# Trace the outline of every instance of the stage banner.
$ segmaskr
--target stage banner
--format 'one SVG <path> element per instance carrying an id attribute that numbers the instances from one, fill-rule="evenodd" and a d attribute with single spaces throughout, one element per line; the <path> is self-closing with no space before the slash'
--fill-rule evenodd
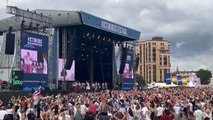
<path id="1" fill-rule="evenodd" d="M 134 85 L 134 73 L 133 68 L 134 64 L 133 66 L 134 60 L 134 52 L 129 50 L 128 49 L 126 62 L 125 64 L 124 71 L 122 75 L 123 80 L 122 89 L 128 90 L 133 89 Z"/>
<path id="2" fill-rule="evenodd" d="M 178 77 L 177 75 L 178 85 L 183 85 L 182 76 L 180 74 Z"/>
<path id="3" fill-rule="evenodd" d="M 48 86 L 48 40 L 49 40 L 47 35 L 29 32 L 21 32 L 21 64 L 20 62 L 21 69 L 24 73 L 23 74 L 23 79 L 24 83 L 23 86 L 23 90 L 29 91 L 30 90 L 31 90 L 33 86 L 36 90 L 39 86 L 46 87 Z"/>
<path id="4" fill-rule="evenodd" d="M 22 90 L 23 88 L 23 82 L 24 84 L 23 79 L 23 71 L 12 71 L 12 90 Z"/>
<path id="5" fill-rule="evenodd" d="M 120 35 L 126 37 L 136 40 L 138 40 L 140 37 L 140 31 L 137 31 L 127 27 L 114 23 L 92 15 L 81 11 L 80 13 L 81 15 L 83 24 L 89 26 L 102 30 L 112 33 Z"/>
<path id="6" fill-rule="evenodd" d="M 169 84 L 170 85 L 172 81 L 171 74 L 172 73 L 169 73 L 165 75 L 165 80 L 166 84 Z"/>

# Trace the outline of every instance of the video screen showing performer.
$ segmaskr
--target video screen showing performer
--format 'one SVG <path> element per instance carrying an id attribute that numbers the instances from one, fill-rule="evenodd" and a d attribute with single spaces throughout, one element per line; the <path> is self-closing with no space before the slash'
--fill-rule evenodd
<path id="1" fill-rule="evenodd" d="M 122 73 L 123 78 L 133 79 L 134 78 L 133 75 L 133 70 L 132 66 L 128 63 L 126 63 L 125 66 L 123 74 Z"/>
<path id="2" fill-rule="evenodd" d="M 48 72 L 48 68 L 47 53 L 42 53 L 35 51 L 31 50 L 21 49 L 21 70 L 25 71 L 24 72 L 24 73 L 33 74 L 47 74 Z"/>
<path id="3" fill-rule="evenodd" d="M 63 80 L 66 79 L 66 81 L 74 81 L 75 79 L 75 60 L 73 60 L 72 65 L 70 70 L 68 70 L 64 69 L 64 66 L 66 62 L 64 61 L 67 61 L 63 59 L 59 59 L 58 62 L 58 78 L 59 80 Z"/>

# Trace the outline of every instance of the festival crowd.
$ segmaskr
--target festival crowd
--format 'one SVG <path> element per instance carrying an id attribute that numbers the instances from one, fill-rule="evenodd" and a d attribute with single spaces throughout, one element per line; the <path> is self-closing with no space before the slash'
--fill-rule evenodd
<path id="1" fill-rule="evenodd" d="M 30 98 L 24 97 L 20 97 L 18 98 L 12 97 L 8 104 L 0 102 L 0 120 L 213 120 L 212 116 L 213 108 L 213 88 L 167 88 L 163 89 L 135 90 L 130 91 L 116 90 L 112 91 L 106 90 L 99 92 L 71 92 L 67 94 L 59 94 L 54 96 L 42 95 L 39 91 L 34 92 Z"/>

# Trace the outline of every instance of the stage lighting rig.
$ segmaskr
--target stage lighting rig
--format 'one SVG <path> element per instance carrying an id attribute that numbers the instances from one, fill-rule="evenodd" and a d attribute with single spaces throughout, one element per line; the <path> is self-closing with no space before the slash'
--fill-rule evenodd
<path id="1" fill-rule="evenodd" d="M 21 29 L 24 30 L 24 29 L 29 30 L 36 30 L 38 31 L 40 29 L 45 29 L 52 26 L 52 18 L 49 16 L 44 16 L 41 12 L 40 14 L 36 13 L 36 11 L 32 12 L 34 11 L 29 11 L 29 9 L 25 10 L 19 8 L 15 6 L 7 6 L 7 13 L 10 14 L 15 15 L 17 17 L 22 17 L 23 19 L 21 25 Z M 37 25 L 33 26 L 33 22 L 37 23 L 35 24 Z M 27 22 L 29 25 L 26 24 L 26 20 Z"/>
<path id="2" fill-rule="evenodd" d="M 32 29 L 33 25 L 32 21 L 31 23 L 30 21 L 29 28 L 30 29 Z"/>
<path id="3" fill-rule="evenodd" d="M 21 28 L 22 30 L 25 26 L 25 20 L 22 20 L 21 24 Z"/>
<path id="4" fill-rule="evenodd" d="M 32 12 L 28 10 L 30 9 L 26 10 L 24 10 L 17 8 L 19 7 L 13 6 L 7 6 L 7 13 L 17 16 L 22 17 L 36 21 L 49 24 L 52 24 L 52 18 L 48 16 L 44 16 L 43 14 L 37 14 L 36 12 Z"/>

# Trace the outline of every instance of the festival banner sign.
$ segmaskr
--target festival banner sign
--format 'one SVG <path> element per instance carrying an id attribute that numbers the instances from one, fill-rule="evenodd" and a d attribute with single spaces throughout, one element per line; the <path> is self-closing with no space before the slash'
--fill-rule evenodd
<path id="1" fill-rule="evenodd" d="M 172 81 L 171 74 L 172 73 L 169 73 L 165 75 L 165 80 L 166 84 L 169 84 L 170 85 Z"/>
<path id="2" fill-rule="evenodd" d="M 12 90 L 22 90 L 23 88 L 23 82 L 24 84 L 23 79 L 23 71 L 12 71 Z"/>
<path id="3" fill-rule="evenodd" d="M 177 75 L 178 85 L 183 85 L 182 76 L 180 74 L 178 77 Z"/>

